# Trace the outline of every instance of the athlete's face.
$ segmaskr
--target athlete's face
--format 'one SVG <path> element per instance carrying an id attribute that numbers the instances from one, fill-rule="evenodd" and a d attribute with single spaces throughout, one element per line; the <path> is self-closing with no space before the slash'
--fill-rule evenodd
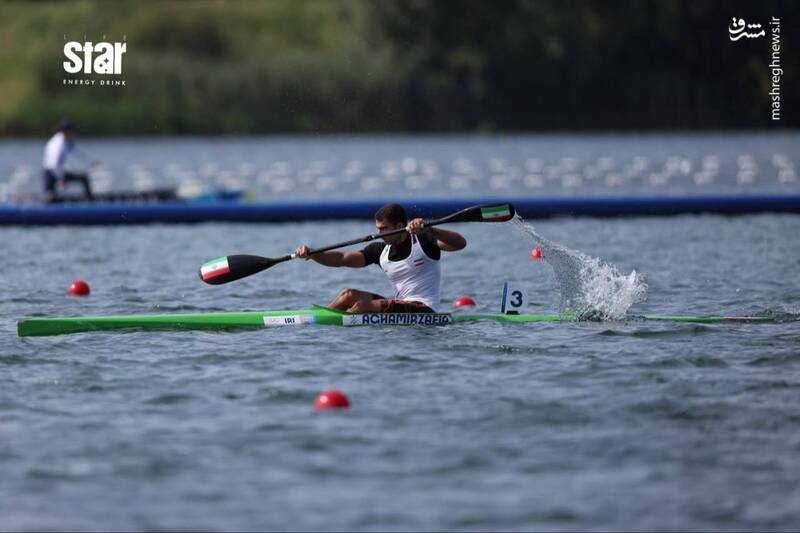
<path id="1" fill-rule="evenodd" d="M 397 229 L 405 228 L 405 224 L 401 223 L 395 224 L 385 220 L 375 220 L 376 229 L 381 233 Z M 391 245 L 400 243 L 407 237 L 407 233 L 404 232 L 382 238 L 385 242 Z"/>

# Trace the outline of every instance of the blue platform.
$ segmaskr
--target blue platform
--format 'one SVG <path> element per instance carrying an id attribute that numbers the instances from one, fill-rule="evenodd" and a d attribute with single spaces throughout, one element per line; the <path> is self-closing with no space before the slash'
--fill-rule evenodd
<path id="1" fill-rule="evenodd" d="M 284 201 L 272 203 L 242 203 L 220 202 L 196 203 L 142 203 L 39 205 L 0 205 L 0 225 L 119 224 L 227 222 L 279 222 L 333 219 L 370 219 L 378 209 L 390 199 L 369 199 L 365 200 L 305 201 Z M 443 216 L 468 206 L 485 203 L 510 202 L 514 204 L 519 214 L 526 218 L 544 218 L 558 216 L 616 217 L 621 216 L 660 216 L 693 213 L 714 213 L 732 215 L 766 212 L 789 213 L 800 213 L 800 195 L 755 195 L 739 196 L 713 195 L 699 196 L 675 197 L 641 196 L 609 197 L 565 197 L 533 198 L 497 197 L 397 199 L 412 214 L 427 217 Z"/>

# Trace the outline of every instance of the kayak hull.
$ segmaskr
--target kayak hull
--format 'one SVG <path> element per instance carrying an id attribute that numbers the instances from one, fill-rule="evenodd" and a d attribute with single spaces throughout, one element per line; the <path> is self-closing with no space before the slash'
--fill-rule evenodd
<path id="1" fill-rule="evenodd" d="M 392 313 L 350 314 L 319 306 L 308 309 L 294 310 L 147 315 L 130 315 L 86 317 L 31 318 L 17 322 L 18 336 L 43 336 L 89 332 L 114 331 L 181 331 L 204 330 L 221 331 L 243 329 L 251 329 L 310 324 L 336 326 L 439 326 L 478 321 L 491 321 L 509 323 L 559 322 L 576 321 L 572 316 L 560 314 L 507 314 Z M 627 320 L 639 320 L 702 323 L 740 322 L 770 322 L 774 320 L 769 317 L 685 316 L 663 315 L 647 315 L 639 317 L 632 317 Z"/>

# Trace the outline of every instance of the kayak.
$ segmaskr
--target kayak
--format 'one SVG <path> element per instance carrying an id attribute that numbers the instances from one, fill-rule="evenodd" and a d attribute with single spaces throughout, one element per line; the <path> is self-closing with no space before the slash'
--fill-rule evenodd
<path id="1" fill-rule="evenodd" d="M 488 321 L 514 324 L 544 322 L 571 322 L 588 320 L 565 314 L 530 314 L 474 313 L 470 314 L 438 313 L 377 313 L 353 314 L 315 305 L 307 309 L 208 313 L 140 315 L 56 317 L 52 318 L 30 318 L 17 322 L 18 336 L 40 336 L 105 331 L 169 331 L 212 330 L 221 331 L 303 325 L 350 326 L 443 326 L 469 322 Z M 748 322 L 752 323 L 775 322 L 773 317 L 747 316 L 701 316 L 645 315 L 636 317 L 626 317 L 626 321 L 658 321 L 700 323 Z"/>

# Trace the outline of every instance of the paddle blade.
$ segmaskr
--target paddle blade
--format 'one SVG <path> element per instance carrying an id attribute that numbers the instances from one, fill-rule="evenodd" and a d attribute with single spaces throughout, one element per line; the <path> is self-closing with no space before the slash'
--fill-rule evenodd
<path id="1" fill-rule="evenodd" d="M 515 209 L 511 203 L 500 203 L 498 204 L 490 204 L 474 206 L 463 210 L 438 220 L 431 222 L 437 224 L 448 222 L 503 222 L 511 220 L 515 215 Z"/>
<path id="2" fill-rule="evenodd" d="M 515 209 L 511 203 L 504 203 L 502 204 L 496 204 L 479 206 L 480 217 L 479 221 L 488 222 L 504 222 L 513 219 L 515 215 Z"/>
<path id="3" fill-rule="evenodd" d="M 212 285 L 218 285 L 223 284 L 243 278 L 262 271 L 274 265 L 277 261 L 269 258 L 251 255 L 230 255 L 232 256 L 221 257 L 210 261 L 202 265 L 199 270 L 199 275 L 202 281 Z"/>

